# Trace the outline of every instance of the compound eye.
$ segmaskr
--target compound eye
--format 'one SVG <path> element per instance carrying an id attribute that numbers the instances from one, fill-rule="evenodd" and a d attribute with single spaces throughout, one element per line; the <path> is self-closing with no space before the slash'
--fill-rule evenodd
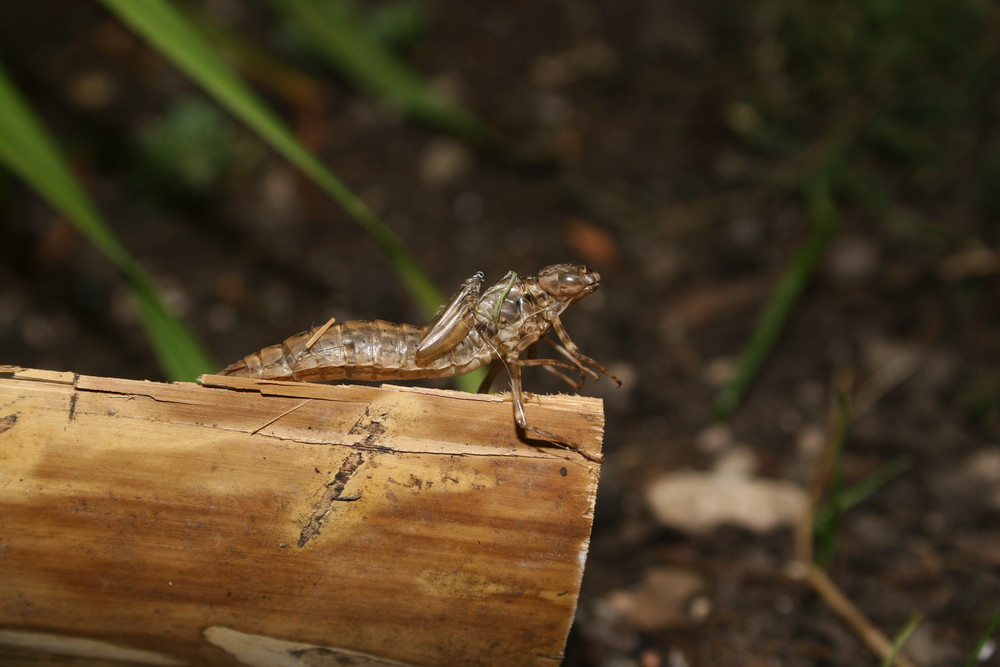
<path id="1" fill-rule="evenodd" d="M 564 272 L 559 275 L 558 280 L 560 288 L 565 292 L 572 293 L 580 290 L 587 286 L 583 274 L 576 272 Z"/>
<path id="2" fill-rule="evenodd" d="M 598 274 L 589 271 L 586 267 L 579 265 L 560 264 L 546 267 L 541 270 L 538 275 L 538 282 L 544 291 L 558 298 L 572 298 L 587 292 L 594 285 L 600 280 Z"/>

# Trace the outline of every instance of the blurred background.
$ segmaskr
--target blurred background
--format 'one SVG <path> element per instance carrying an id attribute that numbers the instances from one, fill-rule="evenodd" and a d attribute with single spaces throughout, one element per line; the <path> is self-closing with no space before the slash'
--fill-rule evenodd
<path id="1" fill-rule="evenodd" d="M 892 640 L 909 625 L 906 653 L 920 665 L 999 664 L 993 633 L 1000 610 L 1000 9 L 988 0 L 761 0 L 754 3 L 566 0 L 533 2 L 220 0 L 166 5 L 211 48 L 206 56 L 161 16 L 145 23 L 122 2 L 0 2 L 0 310 L 0 363 L 135 379 L 190 379 L 334 317 L 424 323 L 440 299 L 476 270 L 492 280 L 559 262 L 583 262 L 603 275 L 602 288 L 566 313 L 566 327 L 582 349 L 624 380 L 621 390 L 605 379 L 581 390 L 606 400 L 606 456 L 582 597 L 565 665 L 878 665 L 874 655 L 794 561 L 803 557 L 799 516 L 812 505 L 814 560 L 870 624 Z M 35 130 L 51 139 L 80 190 L 45 191 L 57 172 L 30 140 Z M 231 71 L 236 84 L 214 88 L 190 71 Z M 566 389 L 541 372 L 525 380 L 533 393 Z"/>

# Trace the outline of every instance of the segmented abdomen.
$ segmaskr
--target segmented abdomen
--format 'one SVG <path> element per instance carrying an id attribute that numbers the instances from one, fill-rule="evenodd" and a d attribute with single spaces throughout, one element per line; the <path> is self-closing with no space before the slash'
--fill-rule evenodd
<path id="1" fill-rule="evenodd" d="M 452 376 L 464 374 L 487 364 L 492 358 L 491 350 L 474 331 L 456 347 L 436 358 L 423 362 L 418 368 L 415 359 L 418 344 L 423 336 L 424 328 L 406 324 L 399 324 L 378 320 L 348 321 L 332 325 L 310 345 L 306 345 L 320 327 L 292 336 L 279 345 L 270 346 L 250 355 L 220 371 L 221 375 L 242 377 L 318 381 L 349 379 L 378 381 Z"/>

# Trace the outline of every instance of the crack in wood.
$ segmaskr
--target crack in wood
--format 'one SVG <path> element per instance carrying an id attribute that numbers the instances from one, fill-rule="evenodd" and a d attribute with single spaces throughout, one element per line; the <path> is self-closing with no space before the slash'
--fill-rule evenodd
<path id="1" fill-rule="evenodd" d="M 348 434 L 368 433 L 365 438 L 352 446 L 356 448 L 388 452 L 394 451 L 391 448 L 377 444 L 378 441 L 387 430 L 385 423 L 389 417 L 390 409 L 384 409 L 375 416 L 371 415 L 370 406 L 366 406 L 362 414 L 352 427 L 348 430 Z"/>
<path id="2" fill-rule="evenodd" d="M 345 459 L 332 481 L 328 482 L 321 499 L 306 525 L 302 530 L 297 545 L 300 548 L 304 547 L 308 542 L 318 536 L 323 524 L 330 513 L 336 501 L 352 501 L 360 499 L 361 495 L 347 496 L 342 495 L 347 484 L 364 462 L 361 452 L 354 452 Z M 376 435 L 377 428 L 370 431 L 369 437 L 378 437 L 386 428 L 380 424 L 374 421 L 371 426 L 378 426 L 382 430 Z"/>

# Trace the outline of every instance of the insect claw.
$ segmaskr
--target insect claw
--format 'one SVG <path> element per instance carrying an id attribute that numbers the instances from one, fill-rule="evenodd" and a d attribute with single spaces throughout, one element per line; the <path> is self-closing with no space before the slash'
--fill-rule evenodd
<path id="1" fill-rule="evenodd" d="M 579 454 L 591 462 L 599 463 L 603 463 L 604 459 L 603 454 L 596 454 L 585 451 L 578 446 L 569 442 L 557 435 L 526 423 L 522 424 L 518 424 L 521 438 L 525 440 L 540 440 L 551 444 L 566 450 Z M 533 434 L 538 437 L 531 437 L 529 433 Z"/>

